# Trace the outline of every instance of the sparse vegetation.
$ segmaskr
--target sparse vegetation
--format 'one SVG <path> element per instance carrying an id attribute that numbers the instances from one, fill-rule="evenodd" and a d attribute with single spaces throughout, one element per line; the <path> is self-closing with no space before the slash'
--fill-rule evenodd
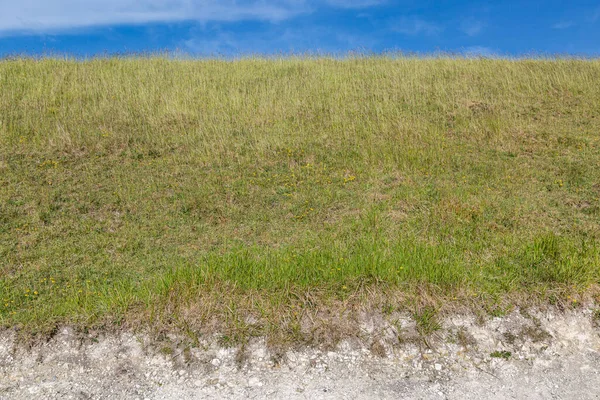
<path id="1" fill-rule="evenodd" d="M 600 328 L 600 309 L 594 309 L 592 313 L 592 325 L 597 328 Z"/>
<path id="2" fill-rule="evenodd" d="M 457 343 L 465 349 L 470 349 L 477 345 L 477 342 L 473 335 L 466 330 L 466 328 L 462 327 L 456 331 L 456 339 Z"/>
<path id="3" fill-rule="evenodd" d="M 376 341 L 373 341 L 370 347 L 370 350 L 372 354 L 376 356 L 381 358 L 385 358 L 387 354 L 386 350 L 382 343 L 378 340 L 374 340 Z"/>
<path id="4" fill-rule="evenodd" d="M 183 61 L 163 59 L 101 59 L 86 61 L 13 59 L 0 63 L 0 326 L 20 326 L 23 332 L 48 332 L 61 323 L 82 326 L 145 326 L 220 331 L 228 341 L 254 335 L 296 339 L 311 334 L 306 324 L 316 315 L 349 316 L 360 306 L 382 310 L 427 310 L 482 306 L 502 311 L 518 301 L 551 301 L 591 290 L 600 282 L 600 61 L 572 60 L 417 59 L 376 57 L 341 60 L 316 58 Z M 429 333 L 435 326 L 435 314 L 419 313 L 420 328 Z"/>
<path id="5" fill-rule="evenodd" d="M 417 330 L 421 336 L 426 337 L 439 330 L 441 326 L 438 320 L 437 312 L 434 308 L 430 306 L 426 306 L 423 310 L 413 314 L 413 316 L 416 322 L 416 326 Z"/>
<path id="6" fill-rule="evenodd" d="M 490 356 L 494 358 L 501 358 L 505 360 L 509 360 L 512 355 L 512 353 L 508 351 L 495 351 L 491 353 Z"/>

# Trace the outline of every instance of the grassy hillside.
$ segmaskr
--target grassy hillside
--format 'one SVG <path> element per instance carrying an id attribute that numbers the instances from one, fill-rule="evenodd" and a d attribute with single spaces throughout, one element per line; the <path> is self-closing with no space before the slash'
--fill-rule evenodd
<path id="1" fill-rule="evenodd" d="M 63 322 L 86 327 L 145 324 L 225 331 L 233 337 L 263 333 L 301 338 L 304 320 L 312 313 L 344 314 L 366 305 L 387 310 L 468 306 L 499 313 L 520 302 L 571 302 L 566 296 L 589 294 L 600 281 L 600 61 L 554 60 L 374 59 L 292 59 L 177 61 L 162 59 L 107 59 L 82 62 L 49 60 L 0 60 L 0 326 L 21 326 L 28 332 L 45 331 Z"/>

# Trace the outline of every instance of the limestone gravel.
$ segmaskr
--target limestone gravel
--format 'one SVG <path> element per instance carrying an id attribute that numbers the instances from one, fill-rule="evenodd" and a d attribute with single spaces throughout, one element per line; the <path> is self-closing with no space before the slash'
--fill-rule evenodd
<path id="1" fill-rule="evenodd" d="M 269 350 L 262 339 L 256 339 L 243 348 L 219 348 L 217 338 L 208 338 L 195 346 L 173 337 L 170 351 L 164 351 L 164 345 L 142 334 L 124 333 L 117 336 L 93 337 L 83 336 L 66 327 L 46 343 L 27 348 L 17 343 L 14 332 L 6 331 L 0 334 L 0 399 L 247 399 L 550 399 L 600 399 L 600 331 L 592 325 L 591 309 L 559 313 L 555 311 L 532 314 L 515 312 L 503 318 L 495 318 L 481 324 L 472 316 L 454 316 L 443 321 L 443 329 L 425 340 L 416 335 L 414 321 L 401 315 L 386 319 L 379 315 L 365 316 L 361 322 L 365 336 L 341 341 L 335 349 L 306 348 L 289 350 L 283 354 Z M 380 350 L 373 351 L 374 341 L 380 343 Z"/>

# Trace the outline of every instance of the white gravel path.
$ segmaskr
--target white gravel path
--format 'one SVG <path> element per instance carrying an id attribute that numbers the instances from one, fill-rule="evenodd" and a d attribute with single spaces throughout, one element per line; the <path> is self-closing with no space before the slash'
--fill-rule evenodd
<path id="1" fill-rule="evenodd" d="M 124 333 L 118 336 L 93 338 L 77 335 L 65 328 L 46 343 L 27 349 L 15 343 L 14 334 L 7 331 L 0 334 L 0 399 L 600 399 L 600 329 L 594 326 L 590 309 L 563 313 L 548 312 L 525 317 L 518 312 L 480 324 L 472 317 L 454 317 L 443 322 L 443 329 L 424 342 L 416 336 L 413 320 L 399 315 L 399 324 L 388 324 L 382 316 L 364 318 L 362 325 L 365 334 L 362 339 L 346 340 L 331 350 L 308 348 L 293 350 L 277 355 L 270 353 L 262 340 L 255 340 L 243 350 L 220 348 L 210 339 L 196 347 L 186 346 L 181 338 L 173 337 L 167 342 L 150 342 L 146 336 Z M 491 357 L 492 352 L 508 357 Z"/>

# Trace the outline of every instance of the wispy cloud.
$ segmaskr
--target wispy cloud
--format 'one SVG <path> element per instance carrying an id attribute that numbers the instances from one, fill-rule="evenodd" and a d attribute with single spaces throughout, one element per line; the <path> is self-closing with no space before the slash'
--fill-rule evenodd
<path id="1" fill-rule="evenodd" d="M 443 27 L 435 23 L 427 21 L 418 17 L 413 16 L 411 17 L 402 17 L 392 22 L 391 29 L 393 31 L 408 35 L 417 35 L 422 34 L 426 35 L 431 36 L 438 34 L 443 31 Z"/>
<path id="2" fill-rule="evenodd" d="M 227 56 L 244 54 L 249 52 L 264 53 L 272 53 L 290 51 L 301 51 L 310 43 L 309 38 L 299 35 L 291 29 L 282 29 L 275 33 L 271 30 L 256 34 L 249 35 L 216 29 L 213 31 L 197 30 L 190 33 L 191 37 L 183 42 L 184 52 L 190 52 L 194 54 L 211 56 L 212 55 L 223 55 Z M 291 48 L 289 47 L 292 42 L 297 47 Z"/>
<path id="3" fill-rule="evenodd" d="M 106 25 L 151 23 L 156 22 L 173 22 L 189 20 L 204 21 L 227 21 L 250 20 L 280 21 L 310 10 L 309 5 L 303 1 L 288 0 L 267 2 L 259 0 L 237 1 L 231 0 L 69 0 L 21 0 L 7 2 L 2 8 L 0 15 L 0 31 L 14 31 L 39 32 Z"/>
<path id="4" fill-rule="evenodd" d="M 484 57 L 489 58 L 498 57 L 498 53 L 490 47 L 482 46 L 470 46 L 462 49 L 462 53 L 467 57 Z"/>
<path id="5" fill-rule="evenodd" d="M 553 29 L 556 29 L 561 30 L 570 28 L 574 26 L 575 25 L 573 21 L 560 21 L 552 26 Z"/>
<path id="6" fill-rule="evenodd" d="M 224 30 L 218 27 L 214 28 L 203 28 L 197 27 L 192 29 L 189 34 L 189 38 L 181 43 L 183 52 L 201 55 L 214 55 L 233 56 L 254 53 L 265 54 L 315 52 L 336 53 L 371 48 L 379 42 L 376 38 L 359 34 L 355 32 L 320 26 L 312 26 L 308 29 L 296 27 L 292 28 L 279 24 L 250 34 L 243 32 L 235 32 Z"/>
<path id="7" fill-rule="evenodd" d="M 590 19 L 592 22 L 596 22 L 596 21 L 600 20 L 600 6 L 598 6 L 592 13 Z"/>
<path id="8" fill-rule="evenodd" d="M 213 22 L 229 22 L 247 20 L 278 22 L 303 14 L 307 14 L 323 7 L 329 7 L 349 9 L 362 9 L 386 3 L 388 0 L 14 0 L 3 0 L 0 9 L 0 33 L 44 33 L 89 27 L 125 24 L 165 23 L 184 21 Z"/>
<path id="9" fill-rule="evenodd" d="M 381 5 L 387 2 L 386 0 L 326 0 L 326 3 L 332 6 L 340 8 L 355 9 L 366 8 Z"/>
<path id="10" fill-rule="evenodd" d="M 467 35 L 472 37 L 479 35 L 485 26 L 484 22 L 477 19 L 470 18 L 466 19 L 463 19 L 460 24 L 460 30 Z"/>

